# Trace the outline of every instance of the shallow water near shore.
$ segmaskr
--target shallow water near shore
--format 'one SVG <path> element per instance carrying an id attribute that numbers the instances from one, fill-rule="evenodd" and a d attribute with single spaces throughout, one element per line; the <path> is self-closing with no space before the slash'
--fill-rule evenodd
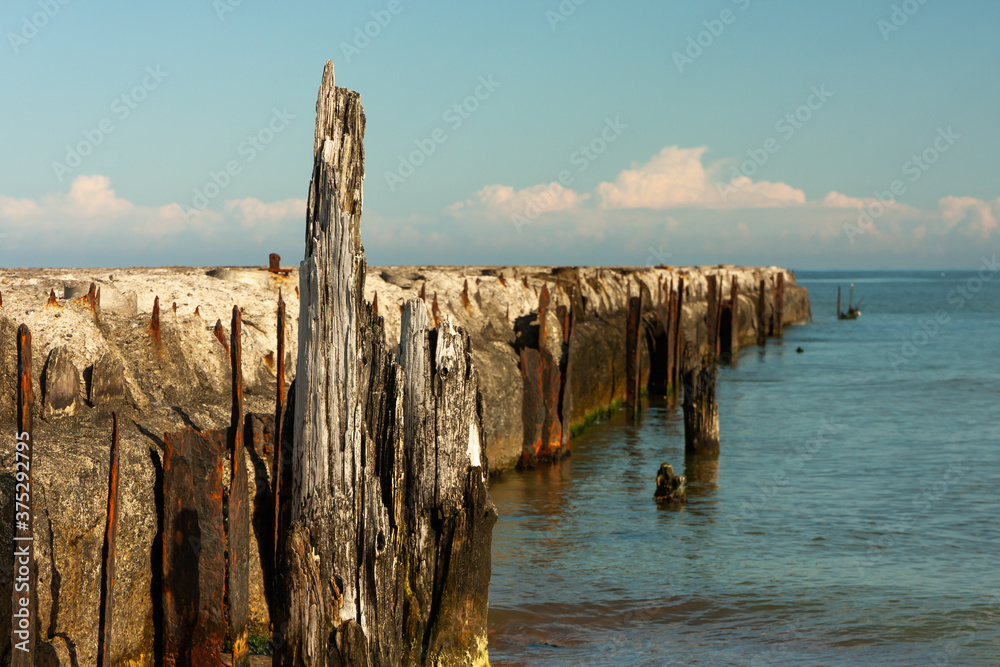
<path id="1" fill-rule="evenodd" d="M 647 402 L 639 425 L 629 425 L 621 413 L 572 440 L 573 456 L 556 466 L 506 474 L 491 484 L 500 519 L 494 531 L 489 643 L 492 665 L 995 665 L 1000 654 L 1000 439 L 996 426 L 1000 407 L 1000 274 L 979 281 L 975 272 L 799 272 L 798 283 L 809 288 L 815 323 L 786 329 L 784 340 L 742 350 L 736 367 L 720 370 L 718 393 L 722 439 L 719 462 L 685 461 L 681 411 L 664 400 Z M 688 477 L 689 502 L 680 509 L 659 508 L 652 499 L 657 468 L 664 461 Z M 835 318 L 837 285 L 843 285 L 844 310 L 852 281 L 864 315 L 854 322 Z"/>

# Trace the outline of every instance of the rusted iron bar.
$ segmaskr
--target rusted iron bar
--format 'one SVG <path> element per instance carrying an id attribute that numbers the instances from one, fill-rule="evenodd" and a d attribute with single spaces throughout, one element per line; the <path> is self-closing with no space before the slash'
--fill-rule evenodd
<path id="1" fill-rule="evenodd" d="M 31 667 L 35 661 L 35 653 L 37 614 L 37 601 L 33 533 L 32 467 L 34 443 L 33 438 L 33 392 L 31 376 L 31 333 L 27 326 L 23 324 L 19 326 L 17 342 L 18 356 L 17 429 L 15 463 L 14 554 L 13 570 L 14 580 L 12 600 L 12 640 L 11 667 Z"/>
<path id="2" fill-rule="evenodd" d="M 97 664 L 101 667 L 109 667 L 113 664 L 111 658 L 115 579 L 116 573 L 116 542 L 119 500 L 118 487 L 119 455 L 119 433 L 117 412 L 112 414 L 113 419 L 112 442 L 110 460 L 108 501 L 104 548 L 104 561 L 102 589 L 102 602 L 99 622 L 100 628 Z"/>
<path id="3" fill-rule="evenodd" d="M 226 630 L 224 606 L 226 568 L 222 489 L 222 454 L 226 435 L 218 432 L 201 433 L 189 428 L 181 432 L 166 434 L 163 468 L 163 594 L 162 665 L 220 665 Z"/>
<path id="4" fill-rule="evenodd" d="M 160 351 L 162 342 L 160 324 L 160 316 L 159 299 L 157 295 L 154 300 L 153 308 L 150 326 L 151 333 L 153 338 L 154 344 L 158 352 Z"/>
<path id="5" fill-rule="evenodd" d="M 372 309 L 375 316 L 379 316 L 378 303 L 378 295 L 376 291 L 373 296 L 372 305 Z"/>
<path id="6" fill-rule="evenodd" d="M 766 305 L 766 281 L 762 278 L 759 283 L 757 322 L 757 343 L 760 347 L 766 345 L 766 336 L 767 332 L 766 325 L 767 320 Z"/>
<path id="7" fill-rule="evenodd" d="M 419 298 L 426 303 L 426 281 L 421 284 L 420 296 Z"/>
<path id="8" fill-rule="evenodd" d="M 283 495 L 287 495 L 281 483 L 284 468 L 283 463 L 284 452 L 282 446 L 282 429 L 284 421 L 284 413 L 286 392 L 285 385 L 285 329 L 286 307 L 279 290 L 277 313 L 277 351 L 276 396 L 275 408 L 272 483 L 273 523 L 273 551 L 275 564 L 280 562 L 279 555 L 285 527 L 283 520 Z"/>
<path id="9" fill-rule="evenodd" d="M 196 306 L 196 308 L 194 312 L 194 315 L 197 317 L 201 317 L 200 310 L 200 306 Z"/>
<path id="10" fill-rule="evenodd" d="M 440 325 L 440 316 L 441 312 L 438 303 L 437 292 L 435 292 L 433 298 L 432 313 L 436 327 Z"/>
<path id="11" fill-rule="evenodd" d="M 462 302 L 465 309 L 468 310 L 471 304 L 469 296 L 469 288 L 468 279 L 465 279 L 463 288 L 462 297 Z"/>
<path id="12" fill-rule="evenodd" d="M 776 282 L 776 288 L 774 294 L 774 335 L 778 337 L 783 337 L 783 316 L 784 294 L 784 271 L 777 273 Z"/>
<path id="13" fill-rule="evenodd" d="M 226 352 L 227 356 L 231 356 L 231 352 L 229 344 L 226 339 L 225 331 L 220 319 L 218 319 L 214 329 L 214 334 L 216 338 L 222 345 Z"/>
<path id="14" fill-rule="evenodd" d="M 269 272 L 276 273 L 280 271 L 280 256 L 276 253 L 270 253 L 269 258 Z"/>
<path id="15" fill-rule="evenodd" d="M 176 302 L 173 302 L 172 307 L 173 314 L 176 315 L 178 308 Z"/>
<path id="16" fill-rule="evenodd" d="M 507 285 L 506 279 L 503 272 L 502 271 L 499 275 L 499 280 L 500 284 L 506 287 Z"/>
<path id="17" fill-rule="evenodd" d="M 50 294 L 48 300 L 46 304 L 48 306 L 58 306 L 58 302 L 55 294 L 54 289 L 51 289 Z"/>
<path id="18" fill-rule="evenodd" d="M 628 298 L 628 305 L 626 325 L 626 403 L 630 409 L 630 419 L 637 420 L 640 409 L 640 337 L 642 317 L 642 291 L 640 286 L 639 296 Z"/>
<path id="19" fill-rule="evenodd" d="M 230 437 L 231 469 L 228 515 L 228 583 L 227 590 L 229 634 L 233 652 L 233 667 L 245 667 L 249 664 L 248 649 L 249 601 L 249 495 L 244 440 L 242 353 L 241 335 L 242 331 L 242 318 L 238 307 L 234 305 L 231 330 L 232 394 L 232 418 L 229 433 Z"/>

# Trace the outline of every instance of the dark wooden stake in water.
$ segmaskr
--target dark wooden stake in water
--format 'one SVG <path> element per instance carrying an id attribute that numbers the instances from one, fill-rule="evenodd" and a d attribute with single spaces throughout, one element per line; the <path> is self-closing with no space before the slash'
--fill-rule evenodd
<path id="1" fill-rule="evenodd" d="M 118 413 L 112 413 L 113 423 L 109 478 L 109 488 L 104 548 L 104 561 L 101 611 L 99 620 L 100 630 L 97 664 L 102 667 L 112 667 L 112 640 L 115 578 L 116 566 L 116 544 L 119 500 L 118 485 L 119 455 Z"/>
<path id="2" fill-rule="evenodd" d="M 244 667 L 249 664 L 248 652 L 249 596 L 249 535 L 250 529 L 248 483 L 244 444 L 242 353 L 241 335 L 242 319 L 238 307 L 234 306 L 231 329 L 232 393 L 232 417 L 230 429 L 231 478 L 230 482 L 228 514 L 228 585 L 227 589 L 229 636 L 233 651 L 233 667 Z"/>
<path id="3" fill-rule="evenodd" d="M 640 343 L 642 316 L 642 290 L 640 285 L 638 296 L 628 298 L 628 304 L 626 328 L 626 403 L 629 408 L 629 413 L 632 420 L 638 419 L 640 408 L 640 382 L 641 370 Z"/>
<path id="4" fill-rule="evenodd" d="M 717 456 L 719 451 L 719 421 L 716 393 L 717 366 L 714 358 L 702 358 L 700 364 L 689 367 L 684 376 L 684 399 L 683 406 L 685 433 L 686 454 L 702 456 Z"/>
<path id="5" fill-rule="evenodd" d="M 713 361 L 718 358 L 720 350 L 719 332 L 720 326 L 720 293 L 721 291 L 718 276 L 710 275 L 707 278 L 707 298 L 706 321 L 708 354 Z"/>
<path id="6" fill-rule="evenodd" d="M 18 350 L 17 437 L 15 460 L 16 479 L 14 516 L 15 524 L 14 537 L 12 615 L 12 667 L 31 667 L 35 661 L 37 602 L 33 533 L 33 495 L 32 477 L 34 440 L 33 436 L 33 392 L 31 374 L 31 334 L 27 326 L 23 324 L 18 329 L 17 346 Z"/>
<path id="7" fill-rule="evenodd" d="M 766 292 L 766 281 L 762 279 L 759 284 L 757 315 L 757 343 L 760 347 L 766 345 L 766 340 L 767 330 L 766 325 L 767 321 Z"/>

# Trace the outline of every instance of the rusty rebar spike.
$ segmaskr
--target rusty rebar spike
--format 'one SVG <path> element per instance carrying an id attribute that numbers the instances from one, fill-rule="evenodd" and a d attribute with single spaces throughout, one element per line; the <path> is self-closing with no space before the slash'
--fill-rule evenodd
<path id="1" fill-rule="evenodd" d="M 509 324 L 510 320 L 510 306 L 508 302 L 506 310 L 506 320 Z"/>
<path id="2" fill-rule="evenodd" d="M 99 308 L 101 304 L 101 290 L 100 286 L 98 286 L 95 295 L 95 304 L 97 308 Z"/>
<path id="3" fill-rule="evenodd" d="M 524 288 L 528 288 L 529 286 L 528 281 L 526 276 L 523 276 L 522 279 L 522 283 Z"/>
<path id="4" fill-rule="evenodd" d="M 424 282 L 421 286 L 421 288 L 419 298 L 426 303 L 426 282 Z"/>
<path id="5" fill-rule="evenodd" d="M 435 323 L 435 327 L 439 326 L 440 322 L 440 310 L 437 297 L 437 293 L 435 291 L 433 299 L 432 312 L 434 319 Z"/>
<path id="6" fill-rule="evenodd" d="M 248 479 L 244 449 L 244 415 L 242 359 L 242 317 L 238 307 L 234 305 L 231 328 L 232 398 L 232 415 L 230 433 L 231 468 L 228 515 L 228 577 L 226 595 L 228 606 L 229 634 L 232 647 L 234 666 L 248 665 L 249 583 L 249 539 L 250 529 Z"/>
<path id="7" fill-rule="evenodd" d="M 198 317 L 201 317 L 200 310 L 200 306 L 196 306 L 196 308 L 194 312 L 194 315 Z"/>
<path id="8" fill-rule="evenodd" d="M 114 588 L 116 573 L 116 542 L 119 500 L 118 489 L 119 454 L 119 434 L 117 413 L 113 412 L 113 423 L 109 478 L 109 488 L 104 548 L 105 557 L 103 573 L 102 602 L 99 620 L 99 640 L 97 664 L 101 667 L 111 667 L 110 648 L 112 644 L 112 624 L 114 601 Z"/>
<path id="9" fill-rule="evenodd" d="M 13 633 L 13 642 L 26 647 L 27 651 L 13 650 L 10 665 L 18 667 L 30 667 L 34 662 L 34 652 L 37 628 L 37 596 L 33 541 L 33 512 L 34 504 L 29 494 L 24 503 L 18 503 L 12 514 L 16 520 L 14 527 L 14 558 L 19 570 L 27 572 L 27 592 L 13 591 L 13 610 L 27 612 L 27 627 L 18 624 L 18 631 L 27 633 L 27 637 Z M 23 465 L 27 475 L 27 480 L 23 487 L 32 489 L 33 427 L 33 392 L 31 376 L 31 334 L 27 325 L 21 324 L 18 330 L 17 345 L 18 360 L 17 365 L 18 380 L 17 399 L 17 451 L 18 469 Z M 26 443 L 26 447 L 22 448 L 20 443 Z M 22 604 L 22 600 L 26 600 L 27 604 Z"/>
<path id="10" fill-rule="evenodd" d="M 214 328 L 214 332 L 215 336 L 225 349 L 227 356 L 231 356 L 229 344 L 227 341 L 224 329 L 220 318 Z"/>
<path id="11" fill-rule="evenodd" d="M 96 311 L 97 301 L 96 292 L 97 288 L 95 283 L 91 281 L 88 293 L 86 296 L 88 302 L 92 310 Z"/>
<path id="12" fill-rule="evenodd" d="M 178 308 L 176 302 L 173 302 L 172 307 L 173 313 L 176 315 Z"/>
<path id="13" fill-rule="evenodd" d="M 153 339 L 158 351 L 160 350 L 161 343 L 160 316 L 159 299 L 157 295 L 154 300 L 154 302 L 150 326 Z"/>
<path id="14" fill-rule="evenodd" d="M 379 313 L 378 308 L 378 295 L 375 291 L 372 302 L 372 306 L 373 314 L 377 317 Z"/>
<path id="15" fill-rule="evenodd" d="M 462 297 L 463 306 L 467 309 L 471 308 L 470 307 L 469 290 L 468 279 L 465 279 L 463 288 Z"/>
<path id="16" fill-rule="evenodd" d="M 0 292 L 0 308 L 4 307 L 3 306 L 2 292 Z"/>
<path id="17" fill-rule="evenodd" d="M 500 284 L 506 287 L 507 283 L 503 272 L 502 271 L 499 275 L 499 280 Z"/>
<path id="18" fill-rule="evenodd" d="M 58 302 L 55 294 L 54 289 L 52 289 L 49 296 L 48 300 L 46 304 L 48 306 L 58 306 Z"/>
<path id="19" fill-rule="evenodd" d="M 269 272 L 276 273 L 280 272 L 280 256 L 276 253 L 271 253 L 269 256 Z"/>
<path id="20" fill-rule="evenodd" d="M 285 349 L 285 305 L 279 288 L 277 315 L 277 358 L 275 419 L 274 428 L 274 453 L 272 477 L 273 527 L 273 563 L 278 564 L 280 560 L 280 544 L 282 540 L 284 526 L 283 517 L 283 506 L 281 498 L 284 489 L 281 482 L 284 471 L 282 460 L 283 455 L 282 446 L 282 430 L 284 418 L 285 388 L 285 369 L 284 365 Z M 278 577 L 278 572 L 276 567 L 274 576 Z"/>

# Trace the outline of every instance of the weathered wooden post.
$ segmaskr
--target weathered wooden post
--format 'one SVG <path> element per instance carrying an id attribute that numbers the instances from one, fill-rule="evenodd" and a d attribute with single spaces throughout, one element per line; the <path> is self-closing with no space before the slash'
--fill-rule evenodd
<path id="1" fill-rule="evenodd" d="M 277 325 L 276 404 L 275 408 L 272 483 L 273 523 L 273 563 L 276 569 L 279 562 L 279 550 L 284 527 L 283 519 L 284 515 L 283 498 L 288 493 L 281 483 L 284 475 L 284 459 L 288 457 L 282 445 L 286 393 L 285 380 L 285 329 L 286 307 L 279 289 L 277 313 Z"/>
<path id="2" fill-rule="evenodd" d="M 406 488 L 405 503 L 406 536 L 399 557 L 405 560 L 407 588 L 403 608 L 404 639 L 402 661 L 393 664 L 434 665 L 487 665 L 486 619 L 491 561 L 491 535 L 497 516 L 488 488 L 488 472 L 483 435 L 483 406 L 468 333 L 454 328 L 448 316 L 436 330 L 427 332 L 427 312 L 421 301 L 409 300 L 403 314 L 398 360 L 404 372 L 403 409 Z"/>
<path id="3" fill-rule="evenodd" d="M 231 329 L 232 398 L 232 419 L 229 431 L 229 449 L 231 457 L 228 511 L 227 587 L 226 592 L 230 640 L 233 654 L 233 667 L 244 667 L 249 664 L 248 650 L 249 596 L 249 534 L 250 530 L 248 482 L 244 448 L 243 389 L 242 362 L 242 318 L 238 307 L 234 306 Z"/>
<path id="4" fill-rule="evenodd" d="M 716 394 L 717 364 L 715 359 L 702 357 L 699 363 L 690 365 L 684 374 L 684 400 L 683 405 L 686 453 L 701 456 L 717 456 L 719 451 L 719 421 Z"/>
<path id="5" fill-rule="evenodd" d="M 35 648 L 37 636 L 37 600 L 33 534 L 33 495 L 32 476 L 34 443 L 33 438 L 33 393 L 31 373 L 31 332 L 23 323 L 18 330 L 17 346 L 18 354 L 17 429 L 15 463 L 16 474 L 14 518 L 15 522 L 12 607 L 12 654 L 11 667 L 31 667 L 35 661 Z"/>
<path id="6" fill-rule="evenodd" d="M 113 423 L 109 478 L 109 488 L 105 534 L 102 600 L 99 622 L 99 640 L 97 664 L 101 667 L 109 667 L 113 665 L 111 657 L 115 579 L 116 573 L 116 547 L 119 499 L 118 487 L 119 449 L 118 418 L 116 413 L 112 413 Z"/>
<path id="7" fill-rule="evenodd" d="M 757 343 L 760 347 L 766 345 L 766 337 L 767 333 L 766 324 L 767 321 L 766 316 L 766 282 L 763 278 L 759 284 L 757 315 Z"/>
<path id="8" fill-rule="evenodd" d="M 718 277 L 710 274 L 707 278 L 707 298 L 706 321 L 708 354 L 713 360 L 718 358 L 720 351 L 720 342 L 719 337 L 720 321 L 721 293 Z"/>
<path id="9" fill-rule="evenodd" d="M 630 417 L 633 421 L 639 418 L 640 406 L 640 339 L 642 316 L 642 289 L 640 284 L 639 295 L 635 297 L 628 296 L 628 304 L 626 326 L 626 403 L 630 411 Z"/>
<path id="10" fill-rule="evenodd" d="M 419 355 L 405 354 L 405 375 L 386 345 L 383 321 L 363 299 L 366 262 L 360 236 L 365 119 L 358 94 L 335 86 L 333 64 L 327 62 L 318 99 L 313 172 L 307 210 L 306 257 L 300 267 L 300 305 L 298 371 L 296 376 L 291 523 L 283 551 L 284 631 L 278 638 L 277 664 L 300 667 L 336 665 L 399 665 L 405 658 L 421 664 L 481 664 L 486 658 L 485 631 L 479 632 L 479 618 L 485 619 L 491 529 L 480 407 L 470 411 L 470 387 L 478 387 L 466 340 L 447 323 L 428 336 L 427 355 L 434 354 L 420 372 L 409 361 Z M 402 416 L 407 401 L 424 405 L 423 416 Z M 414 438 L 404 448 L 404 422 Z M 402 387 L 424 385 L 423 395 Z M 413 324 L 400 338 L 415 338 Z M 461 498 L 462 513 L 451 503 Z M 429 581 L 431 594 L 419 588 Z"/>

